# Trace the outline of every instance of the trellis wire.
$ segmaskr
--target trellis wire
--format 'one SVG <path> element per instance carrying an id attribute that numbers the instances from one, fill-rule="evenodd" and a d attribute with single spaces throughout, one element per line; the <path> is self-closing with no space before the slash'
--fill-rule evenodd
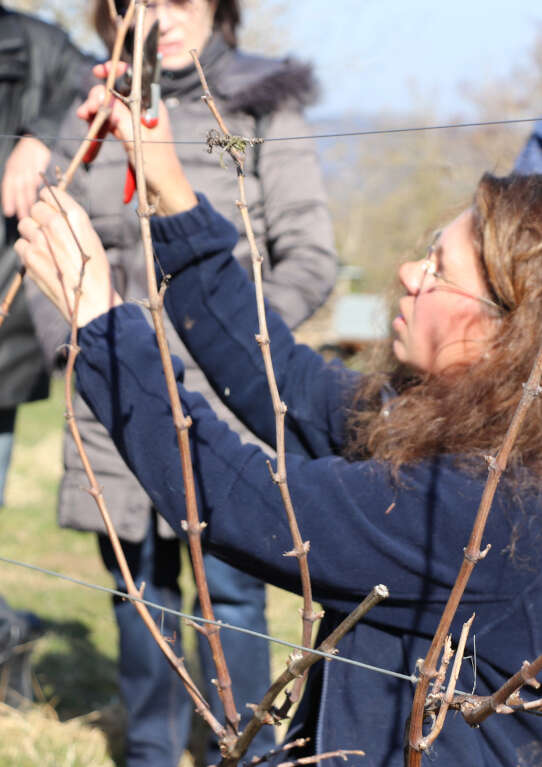
<path id="1" fill-rule="evenodd" d="M 88 582 L 32 564 L 0 556 L 0 562 L 25 568 L 81 586 L 133 601 L 137 601 L 156 609 L 196 623 L 216 625 L 225 629 L 235 631 L 296 650 L 310 652 L 325 659 L 344 663 L 380 674 L 393 677 L 414 684 L 419 680 L 415 674 L 408 675 L 368 664 L 352 659 L 323 652 L 252 630 L 219 621 L 213 621 L 181 612 L 141 598 L 127 596 L 124 592 Z M 416 133 L 440 130 L 444 130 L 524 124 L 537 122 L 542 118 L 538 117 L 515 118 L 473 122 L 463 122 L 418 126 L 362 130 L 265 138 L 266 142 L 296 141 Z M 207 141 L 203 139 L 175 139 L 171 141 L 146 141 L 142 143 L 167 143 L 183 145 L 206 145 Z M 47 141 L 66 141 L 81 142 L 81 137 L 35 135 L 34 138 L 43 139 Z M 0 140 L 24 138 L 21 134 L 0 133 Z M 108 137 L 93 139 L 104 143 L 117 141 Z"/>
<path id="2" fill-rule="evenodd" d="M 302 135 L 298 136 L 266 137 L 264 142 L 300 141 L 304 140 L 353 137 L 362 136 L 385 135 L 455 129 L 512 125 L 537 122 L 542 119 L 539 115 L 534 117 L 502 119 L 488 121 L 455 123 L 420 126 L 374 129 Z M 207 141 L 203 139 L 174 139 L 170 141 L 145 141 L 141 143 L 164 143 L 194 145 L 206 145 Z M 81 142 L 82 137 L 58 136 L 46 136 L 38 134 L 32 137 L 49 141 L 68 141 Z M 17 139 L 24 138 L 23 134 L 0 134 L 0 139 Z M 94 138 L 93 141 L 105 143 L 107 142 L 116 143 L 116 139 L 106 138 Z"/>
<path id="3" fill-rule="evenodd" d="M 419 678 L 414 674 L 408 675 L 371 665 L 352 659 L 317 650 L 252 630 L 219 621 L 208 620 L 201 617 L 181 612 L 141 598 L 128 596 L 126 593 L 97 584 L 93 584 L 74 577 L 35 565 L 10 558 L 0 556 L 0 562 L 24 568 L 57 578 L 68 582 L 135 602 L 140 602 L 149 607 L 158 609 L 164 613 L 168 613 L 187 620 L 203 624 L 208 624 L 245 634 L 296 650 L 308 652 L 328 660 L 337 661 L 367 670 L 393 677 L 416 684 Z"/>

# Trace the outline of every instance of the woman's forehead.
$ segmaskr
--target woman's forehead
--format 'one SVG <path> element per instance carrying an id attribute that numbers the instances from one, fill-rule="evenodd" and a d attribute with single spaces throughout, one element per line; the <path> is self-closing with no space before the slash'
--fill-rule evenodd
<path id="1" fill-rule="evenodd" d="M 437 231 L 433 247 L 434 251 L 448 270 L 471 271 L 477 270 L 477 259 L 472 236 L 472 214 L 469 208 L 462 213 L 439 232 Z"/>

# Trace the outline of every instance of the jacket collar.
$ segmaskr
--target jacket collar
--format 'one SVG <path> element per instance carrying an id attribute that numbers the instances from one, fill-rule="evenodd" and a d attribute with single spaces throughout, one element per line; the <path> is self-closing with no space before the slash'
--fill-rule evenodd
<path id="1" fill-rule="evenodd" d="M 172 96 L 182 97 L 192 93 L 196 99 L 202 94 L 201 84 L 196 68 L 192 64 L 179 70 L 164 70 L 162 77 L 162 91 L 165 98 Z M 211 88 L 221 67 L 223 57 L 231 50 L 220 33 L 214 33 L 205 46 L 200 56 L 200 61 Z"/>

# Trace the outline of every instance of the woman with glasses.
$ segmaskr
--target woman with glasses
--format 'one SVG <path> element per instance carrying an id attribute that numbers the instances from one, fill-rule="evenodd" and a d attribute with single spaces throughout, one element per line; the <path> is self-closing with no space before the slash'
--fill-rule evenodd
<path id="1" fill-rule="evenodd" d="M 496 454 L 518 403 L 540 341 L 542 315 L 542 176 L 496 178 L 486 173 L 477 186 L 471 206 L 440 231 L 424 259 L 403 264 L 398 273 L 403 288 L 386 370 L 364 376 L 324 360 L 305 346 L 296 345 L 285 323 L 269 309 L 269 332 L 280 396 L 287 403 L 286 440 L 289 485 L 303 540 L 309 540 L 313 594 L 326 610 L 319 636 L 325 636 L 379 581 L 387 585 L 391 595 L 345 636 L 338 648 L 341 655 L 409 676 L 426 652 L 457 574 L 487 474 L 487 456 Z M 152 222 L 153 243 L 160 270 L 172 277 L 164 297 L 170 320 L 212 383 L 260 439 L 272 444 L 275 424 L 260 352 L 254 338 L 257 320 L 253 287 L 231 253 L 238 235 L 202 195 L 196 197 L 170 145 L 149 144 L 146 166 L 148 190 L 158 207 Z M 155 339 L 139 308 L 112 291 L 107 260 L 84 212 L 66 195 L 59 196 L 75 225 L 89 260 L 79 314 L 77 386 L 162 514 L 181 537 L 185 513 L 176 439 Z M 542 654 L 541 496 L 542 455 L 541 400 L 536 398 L 511 453 L 508 473 L 499 486 L 483 540 L 493 548 L 474 570 L 452 626 L 454 646 L 464 620 L 477 613 L 456 689 L 481 695 L 491 694 L 525 662 Z M 183 406 L 193 423 L 190 433 L 206 547 L 223 560 L 283 588 L 300 592 L 298 562 L 282 553 L 292 547 L 279 493 L 270 483 L 267 456 L 257 445 L 244 444 L 211 410 L 203 397 L 183 385 L 184 364 L 177 358 L 175 368 Z M 402 766 L 403 735 L 414 692 L 407 680 L 321 660 L 312 668 L 305 693 L 287 736 L 311 738 L 293 757 L 344 749 L 364 749 L 360 763 L 378 767 Z M 450 713 L 430 756 L 439 767 L 534 767 L 542 761 L 542 723 L 538 716 L 520 713 L 491 717 L 475 730 Z M 17 250 L 30 274 L 67 317 L 80 270 L 80 255 L 47 190 L 21 226 Z M 131 136 L 126 109 L 117 103 L 113 131 L 121 139 Z M 98 87 L 79 113 L 83 117 L 96 111 L 103 94 Z M 156 138 L 170 140 L 165 111 Z M 64 287 L 59 286 L 51 248 L 64 274 Z"/>
<path id="2" fill-rule="evenodd" d="M 239 0 L 157 0 L 147 5 L 146 32 L 156 20 L 159 24 L 158 50 L 162 57 L 161 91 L 169 110 L 178 155 L 195 187 L 208 195 L 217 209 L 235 223 L 241 235 L 234 254 L 250 271 L 249 248 L 235 202 L 238 196 L 235 171 L 221 168 L 219 155 L 206 152 L 205 137 L 217 124 L 201 99 L 202 89 L 188 50 L 197 49 L 210 86 L 233 134 L 274 137 L 309 134 L 301 109 L 315 97 L 311 68 L 297 61 L 244 54 L 236 48 L 240 13 Z M 268 142 L 248 153 L 246 170 L 248 201 L 263 261 L 267 299 L 292 329 L 313 313 L 333 287 L 336 266 L 332 230 L 313 142 Z M 114 608 L 120 634 L 120 689 L 128 711 L 126 750 L 127 767 L 175 767 L 188 741 L 192 704 L 179 681 L 173 675 L 131 604 L 115 599 Z M 92 465 L 96 471 L 137 583 L 145 580 L 147 599 L 179 610 L 180 604 L 178 578 L 181 564 L 178 540 L 169 526 L 153 511 L 151 502 L 83 401 L 77 400 L 75 408 Z M 113 269 L 116 288 L 126 298 L 142 298 L 147 292 L 136 206 L 122 204 L 126 160 L 122 148 L 114 142 L 105 144 L 93 164 L 79 171 L 70 190 L 87 209 L 106 249 Z M 217 618 L 261 632 L 266 632 L 264 584 L 206 555 L 207 576 Z M 120 591 L 125 587 L 95 503 L 80 489 L 86 480 L 72 437 L 67 431 L 65 442 L 65 470 L 59 493 L 60 525 L 99 532 L 100 552 Z M 263 695 L 269 679 L 269 658 L 267 644 L 229 635 L 223 638 L 231 673 L 243 704 Z M 220 401 L 170 326 L 169 342 L 185 363 L 187 385 L 203 393 L 215 409 L 247 441 L 256 439 Z M 211 683 L 214 672 L 206 638 L 197 635 L 199 657 L 214 712 L 221 710 L 216 689 Z M 110 50 L 114 35 L 106 0 L 94 0 L 93 23 Z M 64 339 L 65 330 L 52 334 L 42 306 L 36 323 L 48 331 L 42 340 L 53 355 Z M 50 166 L 66 168 L 77 144 L 69 140 L 61 142 Z M 82 136 L 86 127 L 72 112 L 58 132 L 63 137 Z M 175 639 L 176 653 L 183 655 L 178 619 L 166 615 L 164 632 Z M 259 751 L 273 747 L 271 728 L 260 735 Z M 206 756 L 209 763 L 215 762 L 219 756 L 215 750 Z M 119 0 L 116 8 L 123 14 L 127 3 Z M 243 720 L 251 713 L 243 707 Z"/>

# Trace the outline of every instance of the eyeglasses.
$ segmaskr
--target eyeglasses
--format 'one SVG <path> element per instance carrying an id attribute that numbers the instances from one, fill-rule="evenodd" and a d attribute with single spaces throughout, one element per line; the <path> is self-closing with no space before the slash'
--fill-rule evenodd
<path id="1" fill-rule="evenodd" d="M 147 10 L 156 12 L 157 8 L 164 7 L 174 10 L 193 4 L 195 0 L 150 0 L 147 3 Z M 115 5 L 118 12 L 122 15 L 125 13 L 129 4 L 127 0 L 115 0 Z"/>
<path id="2" fill-rule="evenodd" d="M 439 270 L 439 266 L 438 241 L 442 232 L 436 231 L 423 259 L 421 266 L 423 273 L 419 291 L 421 293 L 439 289 L 439 282 L 441 287 L 447 286 L 455 291 L 484 304 L 500 314 L 503 312 L 503 307 L 498 304 L 489 298 L 471 293 L 467 289 L 444 276 Z"/>
<path id="3" fill-rule="evenodd" d="M 161 9 L 167 9 L 173 12 L 191 5 L 193 5 L 194 0 L 164 0 L 160 2 L 156 0 L 147 2 L 147 11 L 155 14 Z"/>

